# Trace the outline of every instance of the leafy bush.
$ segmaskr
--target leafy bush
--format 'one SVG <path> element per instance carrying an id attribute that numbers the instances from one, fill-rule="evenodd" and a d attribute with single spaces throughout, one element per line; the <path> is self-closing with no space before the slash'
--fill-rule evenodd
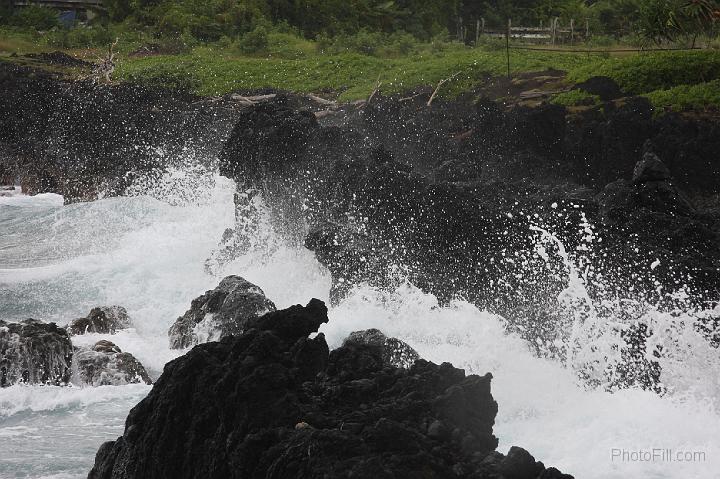
<path id="1" fill-rule="evenodd" d="M 149 87 L 169 89 L 180 92 L 187 93 L 193 93 L 200 85 L 200 81 L 195 75 L 194 71 L 182 64 L 166 64 L 154 64 L 149 67 L 136 69 L 126 75 L 125 80 L 134 83 Z"/>
<path id="2" fill-rule="evenodd" d="M 255 54 L 267 51 L 269 44 L 268 33 L 267 28 L 263 25 L 258 25 L 255 29 L 243 35 L 238 44 L 240 51 L 247 54 Z"/>
<path id="3" fill-rule="evenodd" d="M 86 27 L 80 26 L 69 29 L 57 29 L 48 33 L 45 38 L 46 43 L 52 47 L 63 48 L 85 48 L 106 46 L 112 43 L 116 39 L 108 28 L 101 26 Z"/>
<path id="4" fill-rule="evenodd" d="M 59 25 L 58 16 L 56 10 L 35 5 L 30 5 L 25 7 L 17 9 L 10 20 L 13 25 L 32 28 L 38 30 L 48 30 Z"/>
<path id="5" fill-rule="evenodd" d="M 331 53 L 353 52 L 365 55 L 371 55 L 375 54 L 378 48 L 387 43 L 387 36 L 379 32 L 372 32 L 365 29 L 362 29 L 356 33 L 351 35 L 344 34 L 336 36 L 327 50 Z"/>
<path id="6" fill-rule="evenodd" d="M 285 31 L 283 32 L 276 30 L 268 34 L 268 43 L 267 50 L 268 54 L 274 57 L 292 59 L 305 57 L 314 53 L 316 49 L 314 42 L 302 38 L 295 33 Z"/>
<path id="7" fill-rule="evenodd" d="M 395 32 L 388 37 L 385 45 L 378 50 L 385 56 L 406 56 L 417 51 L 419 44 L 418 40 L 413 36 L 407 33 Z"/>

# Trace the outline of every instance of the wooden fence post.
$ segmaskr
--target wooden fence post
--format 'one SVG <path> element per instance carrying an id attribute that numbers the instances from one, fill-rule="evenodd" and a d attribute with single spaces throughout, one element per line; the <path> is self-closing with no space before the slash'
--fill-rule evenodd
<path id="1" fill-rule="evenodd" d="M 506 39 L 506 44 L 507 66 L 507 76 L 509 81 L 511 77 L 510 70 L 510 53 L 509 44 L 511 32 L 511 27 L 512 23 L 510 18 L 508 18 L 507 26 Z"/>
<path id="2" fill-rule="evenodd" d="M 479 42 L 480 32 L 480 21 L 479 18 L 476 22 L 476 29 L 475 42 L 475 46 L 477 46 Z"/>
<path id="3" fill-rule="evenodd" d="M 570 44 L 573 45 L 574 43 L 574 19 L 570 19 Z"/>

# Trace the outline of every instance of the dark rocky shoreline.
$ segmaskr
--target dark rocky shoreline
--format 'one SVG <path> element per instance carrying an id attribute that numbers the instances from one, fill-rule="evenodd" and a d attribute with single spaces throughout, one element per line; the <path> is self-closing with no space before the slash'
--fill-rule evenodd
<path id="1" fill-rule="evenodd" d="M 458 296 L 509 319 L 510 325 L 536 338 L 557 313 L 553 303 L 567 284 L 568 266 L 558 259 L 559 246 L 548 243 L 553 259 L 538 253 L 538 231 L 547 230 L 586 268 L 588 294 L 599 299 L 618 294 L 671 308 L 676 292 L 688 293 L 688 307 L 701 307 L 719 299 L 720 263 L 720 165 L 715 156 L 720 147 L 720 121 L 668 112 L 656 117 L 645 98 L 612 98 L 599 107 L 577 112 L 553 105 L 506 107 L 490 100 L 465 97 L 449 101 L 377 96 L 363 105 L 345 105 L 327 112 L 290 93 L 240 108 L 229 98 L 204 100 L 181 93 L 124 85 L 102 86 L 58 79 L 52 75 L 0 61 L 0 184 L 19 180 L 27 193 L 58 192 L 71 202 L 124 193 L 138 177 L 157 175 L 192 158 L 236 181 L 237 226 L 222 238 L 220 260 L 244 253 L 258 224 L 253 198 L 261 194 L 274 228 L 288 240 L 311 250 L 333 276 L 331 299 L 338 302 L 358 282 L 391 289 L 406 279 L 445 303 Z M 201 344 L 168 365 L 148 397 L 130 412 L 123 437 L 100 448 L 90 478 L 175 477 L 366 477 L 569 478 L 517 448 L 502 456 L 492 431 L 497 406 L 490 393 L 490 376 L 468 376 L 448 364 L 438 366 L 418 358 L 408 369 L 392 363 L 383 347 L 392 341 L 351 341 L 331 353 L 322 335 L 309 338 L 327 318 L 325 306 L 318 300 L 278 312 L 261 298 L 247 308 L 223 285 L 196 300 L 175 326 L 175 348 L 195 345 L 194 329 L 210 313 L 224 320 L 220 341 Z M 628 329 L 623 358 L 647 372 L 624 375 L 622 385 L 657 389 L 658 369 L 645 350 L 646 324 Z M 124 361 L 115 344 L 97 344 L 83 354 L 91 368 Z M 34 382 L 67 383 L 73 350 L 71 345 L 60 368 Z M 718 318 L 709 318 L 701 330 L 715 346 L 720 336 Z M 88 317 L 76 325 L 79 332 L 109 327 L 103 318 Z M 89 383 L 105 384 L 93 370 L 86 371 Z M 134 363 L 127 362 L 135 377 L 149 383 Z M 258 292 L 250 288 L 236 294 L 244 301 Z"/>
<path id="2" fill-rule="evenodd" d="M 313 298 L 305 308 L 299 305 L 246 320 L 244 333 L 197 346 L 183 356 L 168 363 L 149 395 L 130 411 L 123 436 L 100 447 L 89 479 L 172 478 L 394 478 L 421 477 L 427 478 L 572 479 L 554 468 L 546 468 L 526 451 L 514 446 L 506 456 L 494 451 L 498 443 L 492 431 L 498 406 L 490 392 L 491 375 L 469 375 L 447 363 L 437 365 L 417 358 L 408 369 L 391 365 L 388 342 L 362 341 L 359 333 L 337 350 L 330 351 L 323 334 L 309 338 L 328 319 L 325 304 Z"/>

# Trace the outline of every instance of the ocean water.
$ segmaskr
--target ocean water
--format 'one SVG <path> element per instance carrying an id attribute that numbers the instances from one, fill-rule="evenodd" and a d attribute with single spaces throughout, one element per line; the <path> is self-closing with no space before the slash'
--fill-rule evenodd
<path id="1" fill-rule="evenodd" d="M 470 373 L 493 373 L 493 393 L 500 406 L 495 428 L 503 453 L 513 444 L 526 448 L 539 459 L 579 478 L 720 478 L 720 354 L 697 334 L 691 325 L 698 316 L 714 312 L 678 308 L 668 311 L 641 304 L 642 316 L 657 331 L 649 341 L 663 346 L 662 380 L 669 391 L 663 395 L 637 389 L 608 390 L 602 386 L 590 387 L 577 372 L 591 362 L 599 370 L 615 356 L 619 318 L 612 318 L 613 308 L 629 307 L 627 302 L 596 306 L 585 292 L 583 274 L 549 232 L 539 229 L 527 233 L 538 238 L 537 255 L 560 255 L 568 271 L 568 287 L 558 298 L 558 308 L 565 309 L 566 322 L 557 326 L 566 329 L 565 357 L 542 356 L 542 337 L 533 345 L 510 330 L 505 319 L 460 300 L 440 306 L 435 298 L 406 283 L 390 292 L 361 285 L 329 313 L 330 322 L 322 328 L 331 346 L 338 346 L 350 331 L 376 327 L 411 344 L 424 358 L 437 362 L 448 361 Z M 206 266 L 224 230 L 233 224 L 233 182 L 211 174 L 172 172 L 165 183 L 137 189 L 137 195 L 64 206 L 58 195 L 0 197 L 0 318 L 8 320 L 35 318 L 62 324 L 87 314 L 93 306 L 118 304 L 127 308 L 134 327 L 112 336 L 94 334 L 73 339 L 83 345 L 106 337 L 137 357 L 156 378 L 166 362 L 180 354 L 168 348 L 167 329 L 189 306 L 191 300 L 216 285 L 223 276 L 236 273 L 259 285 L 280 309 L 315 297 L 327 301 L 330 276 L 308 250 L 290 246 L 268 231 L 258 242 L 258 249 L 209 273 Z M 14 386 L 0 390 L 0 478 L 85 478 L 100 444 L 121 435 L 126 414 L 151 388 L 144 385 L 85 387 Z"/>

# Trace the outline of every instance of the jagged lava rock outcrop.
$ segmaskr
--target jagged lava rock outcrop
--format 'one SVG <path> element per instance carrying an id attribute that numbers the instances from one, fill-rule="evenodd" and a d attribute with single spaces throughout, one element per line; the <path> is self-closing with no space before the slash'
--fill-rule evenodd
<path id="1" fill-rule="evenodd" d="M 169 331 L 170 347 L 174 349 L 182 349 L 203 342 L 218 340 L 226 336 L 242 333 L 250 321 L 276 309 L 274 303 L 266 298 L 261 288 L 238 276 L 231 275 L 223 279 L 218 286 L 192 301 L 190 309 L 172 325 Z"/>
<path id="2" fill-rule="evenodd" d="M 137 383 L 153 384 L 144 367 L 132 354 L 124 352 L 115 344 L 106 340 L 97 341 L 91 348 L 80 348 L 75 351 L 73 368 L 74 367 L 76 374 L 75 378 L 81 383 L 93 386 L 132 384 Z"/>
<path id="3" fill-rule="evenodd" d="M 409 368 L 421 357 L 413 348 L 403 341 L 396 338 L 388 337 L 378 329 L 373 329 L 352 332 L 343 342 L 344 346 L 364 344 L 379 349 L 383 363 L 396 367 Z"/>
<path id="4" fill-rule="evenodd" d="M 129 328 L 132 325 L 126 309 L 121 306 L 104 306 L 93 308 L 87 317 L 75 319 L 66 327 L 70 335 L 79 335 L 89 333 L 116 334 L 117 330 Z"/>
<path id="5" fill-rule="evenodd" d="M 250 320 L 245 333 L 195 347 L 185 355 L 168 363 L 149 395 L 130 411 L 123 436 L 100 447 L 89 479 L 220 478 L 395 478 L 420 477 L 433 478 L 570 478 L 553 469 L 547 469 L 524 451 L 513 449 L 507 458 L 493 451 L 498 443 L 492 432 L 497 406 L 490 392 L 491 375 L 469 375 L 447 363 L 438 365 L 419 359 L 409 369 L 397 368 L 385 363 L 379 347 L 352 342 L 330 352 L 322 334 L 309 338 L 328 319 L 326 306 L 315 298 L 304 307 L 298 305 Z"/>
<path id="6" fill-rule="evenodd" d="M 654 119 L 647 99 L 631 98 L 608 104 L 606 109 L 571 115 L 558 105 L 505 109 L 491 101 L 436 102 L 429 108 L 420 102 L 379 97 L 364 108 L 336 115 L 331 127 L 305 113 L 292 110 L 283 99 L 243 110 L 220 156 L 220 172 L 238 183 L 238 235 L 254 233 L 250 198 L 259 191 L 276 227 L 291 238 L 300 239 L 333 274 L 332 300 L 339 300 L 352 285 L 363 282 L 382 287 L 394 286 L 397 266 L 413 284 L 445 301 L 458 296 L 508 317 L 545 307 L 567 285 L 560 275 L 546 274 L 547 262 L 533 253 L 537 240 L 530 228 L 538 225 L 551 232 L 571 252 L 584 245 L 585 222 L 595 227 L 590 261 L 603 272 L 604 288 L 631 296 L 646 286 L 651 296 L 658 281 L 668 293 L 682 287 L 703 302 L 717 296 L 714 286 L 720 278 L 720 206 L 695 210 L 693 197 L 707 201 L 715 193 L 709 178 L 720 179 L 720 168 L 706 144 L 717 125 L 711 121 L 683 119 L 668 114 Z M 650 138 L 655 145 L 654 152 L 677 180 L 632 182 L 634 165 L 644 157 L 643 144 Z M 618 221 L 605 214 L 608 203 L 599 194 L 608 183 L 621 178 L 627 187 L 640 193 L 630 208 L 618 209 L 623 217 Z M 639 273 L 659 257 L 664 266 L 647 276 Z M 519 274 L 516 261 L 522 261 L 524 274 Z M 683 127 L 672 132 L 671 124 Z"/>
<path id="7" fill-rule="evenodd" d="M 20 322 L 12 323 L 0 320 L 0 386 L 10 386 L 17 383 L 42 384 L 52 384 L 59 385 L 68 383 L 70 379 L 73 354 L 72 344 L 66 330 L 53 323 L 46 323 L 33 319 L 28 319 Z"/>
<path id="8" fill-rule="evenodd" d="M 41 68 L 32 68 L 0 60 L 0 148 L 3 158 L 0 168 L 0 176 L 20 180 L 25 192 L 30 194 L 52 192 L 62 194 L 67 202 L 95 200 L 100 194 L 106 196 L 122 194 L 137 178 L 152 180 L 170 166 L 182 167 L 194 162 L 211 164 L 233 124 L 234 109 L 223 102 L 205 102 L 184 92 L 142 87 L 130 84 L 98 85 L 91 81 L 69 81 Z"/>

